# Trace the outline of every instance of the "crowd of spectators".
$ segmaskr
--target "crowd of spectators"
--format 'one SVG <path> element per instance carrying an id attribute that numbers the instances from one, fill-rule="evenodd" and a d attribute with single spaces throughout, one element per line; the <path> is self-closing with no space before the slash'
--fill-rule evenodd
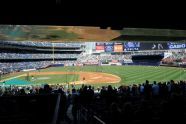
<path id="1" fill-rule="evenodd" d="M 55 54 L 57 53 L 53 54 L 40 54 L 42 53 L 36 54 L 30 54 L 16 53 L 0 53 L 0 59 L 44 59 L 59 58 L 76 58 L 80 55 L 78 54 Z"/>
<path id="2" fill-rule="evenodd" d="M 34 95 L 38 94 L 55 93 L 55 91 L 60 90 L 66 91 L 64 90 L 64 86 L 55 85 L 51 86 L 50 86 L 46 84 L 41 86 L 40 85 L 36 86 L 28 85 L 30 86 L 5 86 L 1 85 L 0 88 L 0 96 L 10 96 L 25 95 L 31 95 L 36 94 Z"/>
<path id="3" fill-rule="evenodd" d="M 68 58 L 77 58 L 77 60 L 73 61 L 56 61 L 57 64 L 63 64 L 66 66 L 75 66 L 91 65 L 98 65 L 105 62 L 120 62 L 121 64 L 127 62 L 133 63 L 132 62 L 132 55 L 134 55 L 134 53 L 127 53 L 119 55 L 117 54 L 98 54 L 100 55 L 92 54 L 27 54 L 9 53 L 0 53 L 0 59 L 50 59 L 55 58 L 59 59 Z M 44 68 L 52 64 L 54 62 L 52 61 L 40 61 L 38 62 L 30 62 L 4 63 L 0 63 L 0 71 L 3 72 L 7 73 L 15 71 L 19 71 L 25 69 L 31 69 Z M 177 52 L 171 52 L 173 53 L 169 56 L 163 59 L 162 62 L 164 64 L 174 64 L 176 65 L 181 64 L 185 64 L 186 62 L 186 54 L 184 51 L 181 51 Z M 135 55 L 138 54 L 142 54 L 140 53 L 135 53 Z"/>
<path id="4" fill-rule="evenodd" d="M 41 42 L 37 41 L 38 42 L 34 41 L 1 41 L 1 43 L 3 43 L 11 45 L 15 45 L 28 46 L 43 47 L 81 47 L 85 44 L 78 42 L 80 43 L 77 43 L 73 41 L 72 43 L 68 42 L 59 43 L 44 41 Z"/>
<path id="5" fill-rule="evenodd" d="M 143 84 L 127 86 L 120 86 L 119 88 L 115 88 L 111 86 L 105 87 L 104 85 L 101 89 L 97 89 L 98 93 L 92 92 L 93 91 L 91 87 L 83 87 L 79 92 L 80 95 L 78 97 L 80 101 L 80 104 L 84 106 L 87 110 L 91 111 L 99 117 L 108 124 L 111 124 L 124 122 L 128 124 L 131 123 L 149 123 L 172 122 L 183 122 L 186 117 L 186 108 L 185 104 L 186 100 L 186 81 L 180 81 L 176 83 L 172 80 L 168 82 L 158 82 L 154 81 L 151 85 L 148 80 Z"/>
<path id="6" fill-rule="evenodd" d="M 128 85 L 123 85 L 119 87 L 112 87 L 111 85 L 107 86 L 103 86 L 100 88 L 95 88 L 91 86 L 82 85 L 81 89 L 71 85 L 71 91 L 63 86 L 59 85 L 55 85 L 49 86 L 50 85 L 38 86 L 14 86 L 6 87 L 0 86 L 0 95 L 3 96 L 35 95 L 40 94 L 46 94 L 61 93 L 65 94 L 66 98 L 67 110 L 69 105 L 72 105 L 72 112 L 74 124 L 77 123 L 78 110 L 83 108 L 87 109 L 88 114 L 94 114 L 107 124 L 113 124 L 122 122 L 127 124 L 146 123 L 156 123 L 165 122 L 169 123 L 174 122 L 179 122 L 177 123 L 183 122 L 186 117 L 186 103 L 185 105 L 186 99 L 186 81 L 180 81 L 176 82 L 172 80 L 167 82 L 158 82 L 154 81 L 151 85 L 147 79 L 146 82 L 142 84 L 135 84 L 127 86 Z"/>
<path id="7" fill-rule="evenodd" d="M 54 65 L 72 66 L 79 66 L 77 65 L 81 63 L 78 63 L 75 59 L 74 61 L 68 60 L 64 61 L 45 61 L 29 62 L 12 62 L 0 63 L 0 74 L 6 74 L 16 72 L 27 70 L 33 69 L 36 70 L 49 67 L 49 66 Z"/>
<path id="8" fill-rule="evenodd" d="M 176 50 L 178 51 L 172 51 L 170 56 L 168 56 L 168 57 L 163 59 L 162 62 L 164 64 L 174 64 L 175 65 L 186 64 L 186 52 L 183 50 L 179 51 L 181 50 Z"/>
<path id="9" fill-rule="evenodd" d="M 4 63 L 0 63 L 0 72 L 1 74 L 5 74 L 15 72 L 24 70 L 29 69 L 35 69 L 44 68 L 52 64 L 52 61 L 41 61 L 37 62 L 18 62 Z"/>
<path id="10" fill-rule="evenodd" d="M 131 60 L 132 56 L 129 54 L 124 55 L 124 54 L 119 55 L 115 54 L 102 54 L 98 55 L 92 54 L 89 54 L 81 56 L 78 57 L 78 61 L 83 63 L 86 62 L 90 62 L 94 61 L 92 62 L 98 61 L 96 62 L 102 61 L 100 62 L 110 61 L 110 62 L 114 60 L 119 61 L 127 60 Z"/>

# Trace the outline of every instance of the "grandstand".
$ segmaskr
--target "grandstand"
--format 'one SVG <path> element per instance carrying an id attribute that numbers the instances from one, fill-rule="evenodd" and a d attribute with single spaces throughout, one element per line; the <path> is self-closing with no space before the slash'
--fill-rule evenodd
<path id="1" fill-rule="evenodd" d="M 65 43 L 60 43 L 54 42 L 56 43 L 47 42 L 19 41 L 1 41 L 0 44 L 1 49 L 0 54 L 1 54 L 0 59 L 1 64 L 0 65 L 0 69 L 2 74 L 13 73 L 11 72 L 21 71 L 29 69 L 35 69 L 35 70 L 49 67 L 57 65 L 66 66 L 73 66 L 102 65 L 106 66 L 107 65 L 145 65 L 158 66 L 162 65 L 177 66 L 181 66 L 185 65 L 186 58 L 185 49 L 185 43 L 181 43 L 173 44 L 172 42 L 164 43 L 159 43 L 127 42 L 129 41 L 121 42 L 112 42 L 108 43 L 104 42 L 87 42 Z"/>
<path id="2" fill-rule="evenodd" d="M 60 42 L 38 41 L 0 41 L 0 114 L 0 123 L 6 124 L 19 123 L 58 124 L 62 123 L 75 124 L 113 124 L 123 122 L 127 124 L 174 122 L 180 123 L 186 120 L 186 107 L 185 105 L 186 99 L 186 42 L 144 42 L 118 41 L 108 42 L 104 41 L 98 42 Z"/>
<path id="3" fill-rule="evenodd" d="M 46 68 L 46 67 L 56 63 L 60 64 L 64 64 L 64 61 L 75 61 L 83 50 L 83 44 L 61 43 L 41 42 L 33 42 L 29 41 L 23 42 L 25 41 L 20 42 L 12 41 L 1 41 L 0 44 L 1 49 L 0 54 L 0 60 L 1 64 L 0 65 L 2 74 L 3 73 L 10 73 L 15 71 L 19 71 L 27 69 L 33 69 Z"/>
<path id="4" fill-rule="evenodd" d="M 165 4 L 156 2 L 126 1 L 98 1 L 75 1 L 49 0 L 4 0 L 0 3 L 2 11 L 0 18 L 0 124 L 142 124 L 162 124 L 170 123 L 179 124 L 186 123 L 186 33 L 185 4 L 177 5 L 178 1 L 174 1 L 171 7 L 171 0 Z"/>

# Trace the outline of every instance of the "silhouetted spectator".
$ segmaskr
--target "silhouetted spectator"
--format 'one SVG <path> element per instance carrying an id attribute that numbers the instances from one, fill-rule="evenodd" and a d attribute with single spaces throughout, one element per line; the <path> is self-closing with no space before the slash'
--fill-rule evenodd
<path id="1" fill-rule="evenodd" d="M 152 89 L 151 85 L 150 85 L 148 80 L 146 80 L 146 82 L 144 86 L 144 93 L 147 98 L 149 98 L 150 97 L 152 93 Z"/>
<path id="2" fill-rule="evenodd" d="M 152 95 L 156 97 L 157 96 L 159 95 L 159 86 L 156 82 L 155 80 L 152 86 Z"/>
<path id="3" fill-rule="evenodd" d="M 110 113 L 109 120 L 110 118 L 109 124 L 117 124 L 121 123 L 122 118 L 121 115 L 121 111 L 116 103 L 112 103 L 110 106 Z"/>
<path id="4" fill-rule="evenodd" d="M 25 90 L 23 89 L 21 89 L 19 95 L 26 95 Z"/>

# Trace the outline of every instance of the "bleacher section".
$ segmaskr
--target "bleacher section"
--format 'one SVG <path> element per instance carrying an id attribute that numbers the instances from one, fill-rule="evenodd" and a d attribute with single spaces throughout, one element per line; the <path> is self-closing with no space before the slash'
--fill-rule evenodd
<path id="1" fill-rule="evenodd" d="M 97 43 L 95 42 L 92 43 L 88 42 L 68 43 L 58 43 L 44 42 L 46 41 L 41 42 L 25 41 L 0 41 L 0 72 L 4 74 L 5 73 L 9 73 L 15 71 L 21 71 L 24 69 L 32 69 L 45 68 L 49 66 L 54 65 L 61 64 L 65 66 L 73 66 L 96 65 L 150 65 L 155 66 L 162 65 L 169 65 L 173 64 L 175 66 L 182 66 L 186 65 L 186 60 L 185 56 L 186 56 L 184 47 L 184 43 L 181 44 L 182 48 L 179 48 L 180 44 L 179 43 L 175 44 L 171 42 L 167 43 L 151 43 L 129 42 L 123 42 L 125 43 L 119 42 L 107 43 L 101 42 Z M 142 59 L 146 56 L 150 59 Z M 157 59 L 156 56 L 161 56 Z M 136 59 L 138 56 L 138 60 Z M 151 60 L 156 59 L 157 60 Z"/>
<path id="2" fill-rule="evenodd" d="M 70 66 L 72 62 L 77 60 L 78 56 L 82 53 L 84 47 L 84 43 L 59 43 L 43 42 L 23 41 L 1 41 L 0 44 L 0 73 L 3 74 L 10 73 L 16 71 L 21 71 L 27 69 L 36 69 L 45 68 L 49 66 L 60 64 L 64 64 L 68 62 Z"/>

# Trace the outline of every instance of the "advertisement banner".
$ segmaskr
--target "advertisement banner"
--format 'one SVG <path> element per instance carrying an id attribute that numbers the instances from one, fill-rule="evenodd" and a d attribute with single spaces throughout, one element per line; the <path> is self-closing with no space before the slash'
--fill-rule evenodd
<path id="1" fill-rule="evenodd" d="M 123 45 L 114 45 L 114 52 L 123 52 Z"/>
<path id="2" fill-rule="evenodd" d="M 96 43 L 96 51 L 99 52 L 104 52 L 105 50 L 104 43 Z"/>
<path id="3" fill-rule="evenodd" d="M 174 42 L 171 42 L 167 43 L 169 49 L 185 49 L 186 47 L 186 43 L 178 43 Z"/>
<path id="4" fill-rule="evenodd" d="M 140 48 L 140 42 L 125 42 L 124 45 L 124 51 L 138 51 Z"/>
<path id="5" fill-rule="evenodd" d="M 114 50 L 113 43 L 105 43 L 105 52 L 113 52 Z"/>

